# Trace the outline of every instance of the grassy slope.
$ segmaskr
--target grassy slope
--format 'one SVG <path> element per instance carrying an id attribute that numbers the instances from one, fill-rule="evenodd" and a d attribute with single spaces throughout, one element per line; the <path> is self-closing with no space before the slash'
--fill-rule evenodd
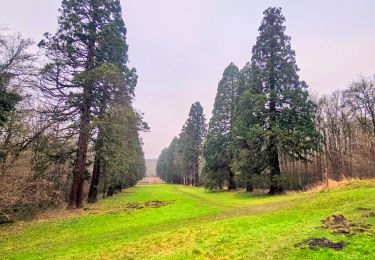
<path id="1" fill-rule="evenodd" d="M 375 224 L 375 217 L 363 217 L 359 207 L 375 209 L 375 181 L 353 182 L 343 188 L 321 193 L 303 193 L 274 197 L 248 195 L 244 193 L 211 193 L 202 189 L 171 185 L 141 186 L 133 188 L 113 198 L 101 201 L 88 211 L 66 219 L 23 222 L 8 226 L 0 227 L 0 258 L 21 259 L 69 258 L 90 259 L 122 259 L 126 258 L 145 259 L 159 258 L 166 259 L 231 259 L 280 258 L 299 259 L 304 258 L 375 259 L 375 234 L 364 234 L 351 236 L 333 235 L 321 228 L 321 220 L 330 215 L 341 213 L 355 222 Z M 309 237 L 326 237 L 336 241 L 342 240 L 349 243 L 343 250 L 338 252 L 330 249 L 309 250 L 294 247 L 295 244 Z M 125 209 L 128 202 L 146 202 L 151 200 L 174 201 L 169 205 L 158 208 L 147 208 L 131 210 Z"/>

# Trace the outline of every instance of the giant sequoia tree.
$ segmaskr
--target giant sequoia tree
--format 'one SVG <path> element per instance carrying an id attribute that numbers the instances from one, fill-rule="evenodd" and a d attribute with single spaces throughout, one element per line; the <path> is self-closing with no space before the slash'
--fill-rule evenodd
<path id="1" fill-rule="evenodd" d="M 137 75 L 134 68 L 128 69 L 128 46 L 126 42 L 126 29 L 121 14 L 121 7 L 118 1 L 113 2 L 114 17 L 111 24 L 110 22 L 103 31 L 98 46 L 98 63 L 113 65 L 102 76 L 102 80 L 97 81 L 101 86 L 95 88 L 97 97 L 95 115 L 96 119 L 97 137 L 95 141 L 95 155 L 92 179 L 88 196 L 88 202 L 95 202 L 97 199 L 98 188 L 101 174 L 104 170 L 105 159 L 102 154 L 106 140 L 110 134 L 106 134 L 105 130 L 112 134 L 117 131 L 113 130 L 109 130 L 108 118 L 118 117 L 118 121 L 112 121 L 112 126 L 117 130 L 119 129 L 114 126 L 126 118 L 129 119 L 129 114 L 141 119 L 133 109 L 131 105 L 134 94 L 134 90 L 137 83 Z M 143 123 L 131 120 L 125 123 L 129 129 L 137 129 L 144 130 L 136 125 Z M 125 165 L 129 162 L 123 159 L 117 163 L 121 165 Z M 125 136 L 130 137 L 124 133 L 118 132 L 120 139 Z M 132 136 L 139 142 L 139 138 L 138 133 Z M 108 109 L 112 106 L 118 107 L 116 109 Z M 119 116 L 119 111 L 123 112 L 123 116 Z M 115 115 L 109 115 L 116 110 Z M 122 149 L 129 149 L 129 147 L 122 147 Z M 114 159 L 108 157 L 107 164 L 109 159 Z M 125 151 L 118 151 L 120 153 Z"/>
<path id="2" fill-rule="evenodd" d="M 285 34 L 285 19 L 281 12 L 281 8 L 268 8 L 264 13 L 257 40 L 252 52 L 250 81 L 244 92 L 237 109 L 236 128 L 237 139 L 240 157 L 235 164 L 242 166 L 250 164 L 250 170 L 256 173 L 268 172 L 270 179 L 270 194 L 282 193 L 283 189 L 280 177 L 280 168 L 279 155 L 282 154 L 292 159 L 306 160 L 309 153 L 315 148 L 317 135 L 313 121 L 315 109 L 314 105 L 308 98 L 307 84 L 299 79 L 295 56 L 290 44 L 290 37 Z"/>
<path id="3" fill-rule="evenodd" d="M 183 170 L 183 176 L 185 179 L 185 184 L 196 186 L 200 185 L 199 184 L 199 160 L 202 153 L 203 140 L 204 140 L 206 133 L 206 128 L 205 117 L 203 113 L 203 108 L 198 101 L 191 106 L 188 118 L 183 127 L 180 136 L 179 148 L 181 154 L 181 158 L 183 166 L 179 167 L 182 172 Z"/>
<path id="4" fill-rule="evenodd" d="M 88 198 L 88 202 L 95 202 L 97 198 L 100 176 L 104 175 L 105 179 L 102 186 L 104 195 L 108 188 L 108 194 L 111 194 L 115 186 L 120 188 L 134 185 L 144 174 L 144 157 L 138 132 L 149 128 L 143 122 L 141 116 L 132 107 L 132 100 L 134 96 L 134 90 L 137 83 L 137 76 L 134 68 L 128 69 L 128 46 L 126 42 L 126 30 L 122 16 L 121 7 L 119 1 L 112 1 L 111 9 L 112 13 L 112 20 L 103 28 L 98 42 L 97 53 L 98 64 L 101 66 L 95 70 L 102 72 L 95 79 L 94 94 L 95 98 L 93 105 L 94 125 L 97 131 L 95 143 L 95 156 L 92 176 Z M 108 157 L 108 153 L 113 154 Z"/>
<path id="5" fill-rule="evenodd" d="M 234 178 L 234 173 L 231 169 L 231 164 L 233 157 L 233 123 L 235 106 L 238 96 L 240 77 L 239 69 L 232 62 L 224 71 L 222 80 L 219 83 L 214 105 L 213 114 L 209 124 L 209 128 L 206 141 L 204 147 L 203 155 L 206 161 L 204 169 L 205 181 L 205 186 L 209 188 L 222 188 L 225 179 L 228 183 L 228 189 L 236 189 L 236 184 Z"/>
<path id="6" fill-rule="evenodd" d="M 92 120 L 94 116 L 103 114 L 115 90 L 131 95 L 132 87 L 127 87 L 127 79 L 132 77 L 131 72 L 126 68 L 127 56 L 127 46 L 125 42 L 126 29 L 122 20 L 120 2 L 116 0 L 63 0 L 58 21 L 58 30 L 54 35 L 46 34 L 46 39 L 39 44 L 44 50 L 50 61 L 43 70 L 42 90 L 47 95 L 52 107 L 51 111 L 60 120 L 73 121 L 73 130 L 78 136 L 76 158 L 74 163 L 73 178 L 69 196 L 68 208 L 82 207 L 83 185 L 87 162 L 87 151 L 92 129 Z M 101 147 L 98 141 L 96 145 L 97 150 Z M 113 81 L 114 78 L 119 80 Z"/>

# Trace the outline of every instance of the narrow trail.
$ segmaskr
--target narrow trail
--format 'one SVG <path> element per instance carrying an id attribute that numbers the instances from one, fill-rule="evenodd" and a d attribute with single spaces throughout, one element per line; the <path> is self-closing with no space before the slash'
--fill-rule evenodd
<path id="1" fill-rule="evenodd" d="M 219 211 L 202 216 L 197 216 L 181 220 L 162 223 L 152 227 L 148 227 L 143 234 L 168 231 L 172 228 L 175 229 L 193 227 L 212 222 L 224 220 L 229 220 L 233 218 L 244 217 L 254 215 L 264 214 L 284 210 L 301 205 L 306 202 L 306 197 L 294 196 L 287 200 L 280 202 L 271 202 L 273 201 L 247 206 L 239 205 L 228 207 L 223 205 L 221 201 L 214 198 L 210 199 L 200 194 L 193 193 L 193 189 L 189 190 L 182 186 L 177 185 L 173 187 L 174 191 L 195 202 L 203 208 L 209 206 L 217 209 Z M 306 194 L 307 196 L 311 197 L 315 194 Z"/>
<path id="2" fill-rule="evenodd" d="M 139 181 L 137 185 L 151 185 L 160 184 L 164 184 L 165 182 L 158 177 L 156 176 L 147 176 L 145 177 L 141 180 Z"/>

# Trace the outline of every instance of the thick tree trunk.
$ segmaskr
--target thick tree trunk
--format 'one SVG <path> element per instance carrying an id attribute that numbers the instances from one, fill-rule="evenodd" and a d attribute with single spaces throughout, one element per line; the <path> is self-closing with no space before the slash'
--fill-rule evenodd
<path id="1" fill-rule="evenodd" d="M 98 188 L 100 178 L 101 166 L 101 157 L 100 155 L 102 147 L 103 142 L 102 137 L 103 139 L 103 130 L 100 128 L 98 133 L 96 147 L 96 152 L 93 169 L 92 177 L 87 202 L 89 203 L 93 203 L 97 202 L 97 198 Z"/>
<path id="2" fill-rule="evenodd" d="M 67 208 L 70 209 L 83 207 L 83 192 L 84 176 L 86 169 L 86 164 L 88 144 L 90 129 L 91 113 L 92 99 L 93 83 L 91 79 L 87 79 L 83 86 L 82 104 L 81 111 L 79 130 L 78 145 L 78 149 L 76 155 L 75 163 L 73 171 L 73 178 L 71 186 Z M 88 44 L 87 58 L 86 60 L 85 71 L 91 71 L 94 67 L 95 47 L 96 37 L 91 37 Z M 94 20 L 91 26 L 92 31 L 96 33 L 96 25 Z"/>
<path id="3" fill-rule="evenodd" d="M 90 112 L 90 107 L 87 102 L 84 106 L 81 117 L 80 129 L 78 141 L 78 150 L 77 150 L 75 163 L 73 171 L 73 178 L 70 191 L 68 204 L 67 209 L 79 208 L 83 208 L 83 190 L 84 176 L 86 168 L 86 164 L 88 141 L 89 134 Z"/>
<path id="4" fill-rule="evenodd" d="M 270 174 L 271 184 L 269 193 L 270 195 L 281 194 L 283 193 L 283 188 L 281 183 L 280 182 L 279 177 L 281 174 L 280 170 L 279 161 L 278 151 L 275 139 L 277 139 L 273 136 L 270 137 L 269 158 Z"/>

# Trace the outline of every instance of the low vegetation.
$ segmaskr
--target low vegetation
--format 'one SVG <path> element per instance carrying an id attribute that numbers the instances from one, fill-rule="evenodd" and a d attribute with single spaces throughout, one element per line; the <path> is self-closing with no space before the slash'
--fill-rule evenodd
<path id="1" fill-rule="evenodd" d="M 241 192 L 210 192 L 204 189 L 173 185 L 136 186 L 114 197 L 103 200 L 79 211 L 54 211 L 46 213 L 35 220 L 0 226 L 0 255 L 6 259 L 67 258 L 94 259 L 253 259 L 261 256 L 271 259 L 318 259 L 372 259 L 375 255 L 375 205 L 373 201 L 375 194 L 375 181 L 355 181 L 327 191 L 296 193 L 273 197 L 256 192 L 252 194 Z M 334 232 L 338 230 L 348 230 L 351 232 Z"/>

